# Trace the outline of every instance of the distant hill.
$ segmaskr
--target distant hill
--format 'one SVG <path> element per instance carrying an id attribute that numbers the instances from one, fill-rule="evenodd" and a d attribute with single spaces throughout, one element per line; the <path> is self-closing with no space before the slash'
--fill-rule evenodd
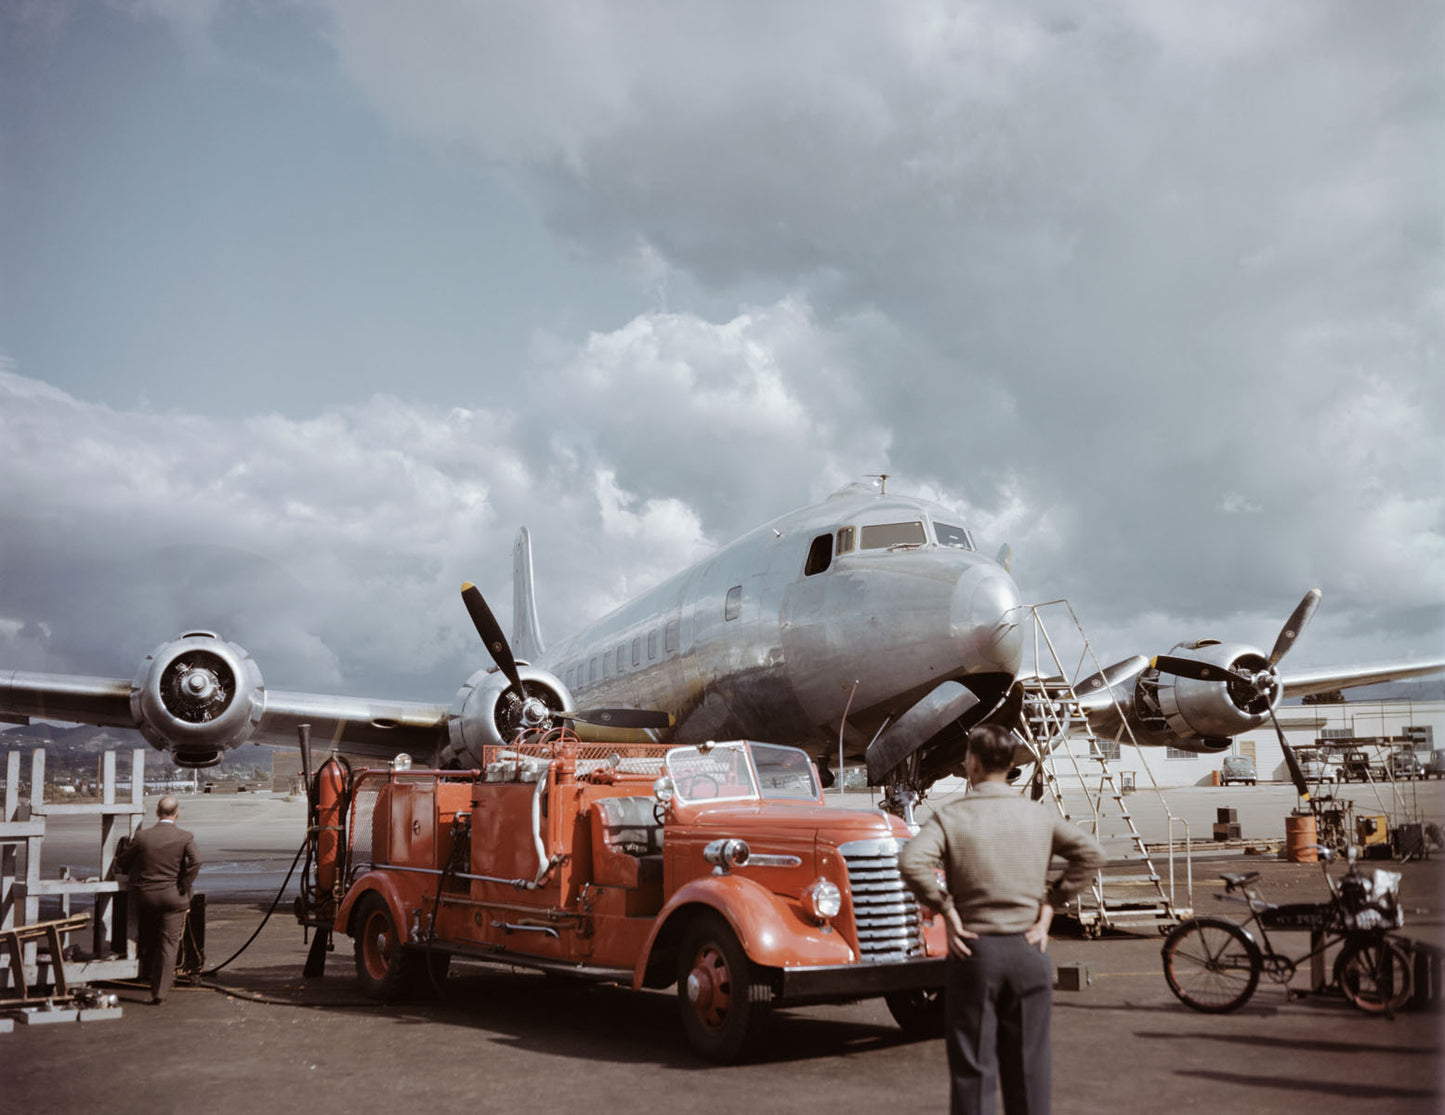
<path id="1" fill-rule="evenodd" d="M 67 725 L 39 722 L 0 729 L 0 753 L 15 750 L 26 754 L 42 746 L 46 751 L 47 775 L 52 778 L 64 773 L 92 779 L 98 760 L 107 751 L 116 750 L 118 773 L 128 777 L 129 752 L 138 748 L 145 752 L 145 767 L 149 775 L 173 769 L 169 755 L 150 746 L 138 731 L 122 728 Z M 270 774 L 274 748 L 267 745 L 247 745 L 229 752 L 217 767 L 203 768 L 202 777 L 255 776 L 256 770 Z"/>
<path id="2" fill-rule="evenodd" d="M 28 725 L 0 729 L 0 748 L 30 749 L 36 746 L 55 747 L 60 750 L 94 751 L 98 753 L 108 748 L 126 748 L 139 747 L 154 751 L 139 732 L 131 729 L 33 722 Z"/>

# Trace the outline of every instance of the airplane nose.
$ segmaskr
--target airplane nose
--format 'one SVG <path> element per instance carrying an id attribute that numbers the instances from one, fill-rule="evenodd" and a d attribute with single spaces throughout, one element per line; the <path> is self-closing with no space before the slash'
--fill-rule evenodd
<path id="1" fill-rule="evenodd" d="M 971 670 L 975 672 L 1005 672 L 1015 677 L 1022 661 L 1024 633 L 1019 589 L 1009 574 L 993 563 L 980 562 L 960 577 L 955 587 L 952 603 L 952 621 L 955 634 L 963 640 L 972 659 Z"/>

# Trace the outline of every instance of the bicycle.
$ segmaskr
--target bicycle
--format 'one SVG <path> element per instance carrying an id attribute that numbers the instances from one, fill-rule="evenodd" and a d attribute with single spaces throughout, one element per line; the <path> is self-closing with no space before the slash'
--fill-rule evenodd
<path id="1" fill-rule="evenodd" d="M 1162 951 L 1165 978 L 1172 992 L 1187 1006 L 1206 1013 L 1225 1013 L 1242 1007 L 1254 993 L 1263 974 L 1286 986 L 1300 965 L 1342 944 L 1333 969 L 1333 979 L 1348 1001 L 1366 1013 L 1392 1015 L 1411 997 L 1411 953 L 1391 932 L 1404 924 L 1398 897 L 1401 874 L 1378 869 L 1369 877 L 1356 868 L 1356 848 L 1348 848 L 1349 869 L 1336 883 L 1327 868 L 1334 855 L 1329 848 L 1319 847 L 1320 862 L 1332 896 L 1327 902 L 1278 905 L 1264 901 L 1250 884 L 1261 873 L 1222 874 L 1228 893 L 1218 898 L 1246 904 L 1259 936 L 1258 942 L 1243 925 L 1222 917 L 1206 915 L 1186 919 L 1167 934 Z M 1294 959 L 1275 951 L 1267 930 L 1310 930 L 1311 949 Z M 1291 999 L 1302 993 L 1286 989 Z"/>

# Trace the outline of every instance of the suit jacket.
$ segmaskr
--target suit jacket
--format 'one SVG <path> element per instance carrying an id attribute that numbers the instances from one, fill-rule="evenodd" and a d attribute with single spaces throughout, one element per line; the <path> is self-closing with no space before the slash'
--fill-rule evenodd
<path id="1" fill-rule="evenodd" d="M 140 829 L 117 857 L 117 866 L 129 875 L 131 888 L 148 892 L 175 891 L 184 897 L 188 894 L 202 864 L 193 836 L 189 831 L 180 828 L 173 822 L 159 822 L 151 827 Z"/>

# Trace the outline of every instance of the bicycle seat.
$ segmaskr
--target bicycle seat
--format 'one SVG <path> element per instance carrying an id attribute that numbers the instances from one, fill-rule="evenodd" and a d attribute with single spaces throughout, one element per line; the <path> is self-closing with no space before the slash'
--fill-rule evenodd
<path id="1" fill-rule="evenodd" d="M 1245 873 L 1222 873 L 1220 877 L 1224 880 L 1228 888 L 1232 889 L 1254 880 L 1260 876 L 1260 872 L 1256 871 L 1252 871 Z"/>

